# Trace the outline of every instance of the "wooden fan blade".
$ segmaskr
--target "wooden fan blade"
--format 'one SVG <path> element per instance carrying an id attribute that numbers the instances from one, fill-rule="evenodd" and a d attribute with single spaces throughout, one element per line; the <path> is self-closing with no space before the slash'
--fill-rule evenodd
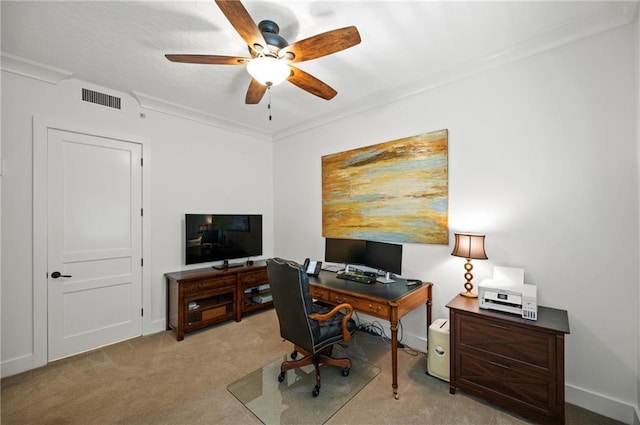
<path id="1" fill-rule="evenodd" d="M 279 57 L 284 57 L 288 51 L 292 53 L 296 56 L 290 61 L 293 63 L 305 61 L 328 55 L 351 47 L 361 42 L 360 34 L 355 26 L 351 26 L 340 29 L 329 31 L 294 43 L 282 49 L 279 53 Z"/>
<path id="2" fill-rule="evenodd" d="M 268 87 L 259 83 L 259 82 L 252 78 L 248 88 L 245 100 L 245 104 L 258 104 L 264 95 Z"/>
<path id="3" fill-rule="evenodd" d="M 172 62 L 201 64 L 224 65 L 246 65 L 250 60 L 250 58 L 226 56 L 212 55 L 184 54 L 166 54 L 165 57 Z"/>
<path id="4" fill-rule="evenodd" d="M 302 89 L 312 94 L 327 100 L 332 99 L 337 93 L 336 91 L 325 83 L 309 74 L 297 68 L 290 66 L 292 73 L 287 80 Z"/>
<path id="5" fill-rule="evenodd" d="M 215 0 L 216 3 L 226 17 L 239 34 L 250 48 L 258 52 L 260 52 L 268 45 L 258 27 L 245 8 L 239 0 Z"/>

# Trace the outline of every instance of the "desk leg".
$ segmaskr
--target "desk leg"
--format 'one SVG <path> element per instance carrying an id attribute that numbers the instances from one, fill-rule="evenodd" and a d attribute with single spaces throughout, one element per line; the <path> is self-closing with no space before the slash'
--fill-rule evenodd
<path id="1" fill-rule="evenodd" d="M 393 395 L 396 400 L 399 399 L 398 388 L 398 375 L 397 371 L 398 363 L 398 357 L 397 350 L 398 346 L 397 335 L 397 322 L 393 322 L 390 324 L 391 336 L 391 342 L 392 364 L 392 381 Z"/>
<path id="2" fill-rule="evenodd" d="M 398 355 L 397 351 L 398 347 L 398 312 L 397 305 L 392 305 L 390 318 L 391 342 L 392 364 L 392 383 L 393 393 L 395 400 L 399 399 L 398 388 Z"/>

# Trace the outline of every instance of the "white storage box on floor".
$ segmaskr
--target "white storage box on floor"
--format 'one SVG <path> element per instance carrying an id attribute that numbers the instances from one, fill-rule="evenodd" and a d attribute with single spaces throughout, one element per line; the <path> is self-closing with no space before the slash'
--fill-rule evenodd
<path id="1" fill-rule="evenodd" d="M 428 330 L 428 351 L 427 370 L 430 375 L 449 382 L 450 368 L 450 360 L 449 349 L 450 345 L 449 332 L 449 319 L 436 319 L 430 326 Z"/>

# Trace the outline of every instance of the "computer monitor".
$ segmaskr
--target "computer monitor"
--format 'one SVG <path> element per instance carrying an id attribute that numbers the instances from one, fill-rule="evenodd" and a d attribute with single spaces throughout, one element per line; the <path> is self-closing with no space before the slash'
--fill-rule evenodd
<path id="1" fill-rule="evenodd" d="M 372 241 L 366 241 L 364 265 L 375 269 L 400 275 L 402 266 L 402 246 L 403 245 Z"/>
<path id="2" fill-rule="evenodd" d="M 328 262 L 348 264 L 364 264 L 365 257 L 366 241 L 362 240 L 331 238 L 326 238 L 325 243 L 325 261 Z"/>

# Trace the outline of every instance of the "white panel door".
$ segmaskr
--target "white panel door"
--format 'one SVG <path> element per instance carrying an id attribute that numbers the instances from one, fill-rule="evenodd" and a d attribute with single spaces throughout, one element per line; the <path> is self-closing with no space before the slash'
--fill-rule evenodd
<path id="1" fill-rule="evenodd" d="M 142 201 L 141 145 L 134 143 L 71 132 L 49 129 L 47 136 L 48 190 L 48 250 L 48 361 L 53 360 L 140 335 L 142 331 L 141 211 Z"/>

